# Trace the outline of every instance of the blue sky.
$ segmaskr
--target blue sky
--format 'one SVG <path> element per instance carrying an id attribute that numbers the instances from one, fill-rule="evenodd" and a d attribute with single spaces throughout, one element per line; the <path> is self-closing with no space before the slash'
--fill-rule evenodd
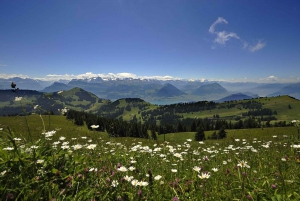
<path id="1" fill-rule="evenodd" d="M 47 78 L 54 77 L 65 78 L 111 74 L 117 76 L 128 75 L 134 77 L 170 76 L 176 78 L 239 81 L 258 81 L 262 82 L 273 81 L 300 81 L 300 1 L 250 0 L 233 1 L 227 0 L 202 1 L 184 0 L 126 0 L 44 1 L 14 1 L 2 0 L 0 4 L 0 77 L 7 77 L 17 75 L 27 76 L 33 78 Z"/>

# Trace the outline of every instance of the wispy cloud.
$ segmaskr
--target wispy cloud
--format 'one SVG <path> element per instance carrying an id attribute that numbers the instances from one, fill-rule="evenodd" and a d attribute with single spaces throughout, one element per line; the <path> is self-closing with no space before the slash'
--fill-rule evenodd
<path id="1" fill-rule="evenodd" d="M 0 67 L 4 67 L 8 65 L 2 64 L 0 62 Z"/>
<path id="2" fill-rule="evenodd" d="M 228 24 L 228 23 L 224 18 L 220 17 L 218 17 L 218 19 L 210 26 L 209 31 L 211 33 L 215 33 L 215 26 L 218 24 L 223 23 Z"/>
<path id="3" fill-rule="evenodd" d="M 228 24 L 228 23 L 224 18 L 220 17 L 210 26 L 209 31 L 210 33 L 214 34 L 218 35 L 217 36 L 214 41 L 216 43 L 223 45 L 225 45 L 226 42 L 232 38 L 240 39 L 238 35 L 236 33 L 232 32 L 229 33 L 225 31 L 219 31 L 221 32 L 215 31 L 215 27 L 217 24 L 221 24 L 223 23 Z"/>
<path id="4" fill-rule="evenodd" d="M 258 41 L 258 43 L 256 45 L 248 47 L 250 48 L 248 49 L 252 52 L 254 52 L 261 49 L 265 47 L 266 43 L 264 43 L 260 41 Z"/>
<path id="5" fill-rule="evenodd" d="M 262 42 L 263 41 L 258 41 L 258 43 L 254 45 L 249 45 L 249 43 L 243 40 L 234 32 L 220 31 L 216 31 L 215 27 L 219 24 L 228 24 L 228 21 L 225 19 L 221 17 L 217 17 L 219 18 L 210 26 L 209 31 L 212 34 L 216 35 L 216 39 L 215 37 L 214 42 L 216 44 L 225 46 L 227 41 L 228 41 L 233 38 L 237 39 L 241 41 L 243 45 L 243 49 L 246 49 L 252 52 L 254 52 L 261 49 L 265 47 L 266 43 Z M 212 45 L 212 49 L 214 49 L 217 47 L 213 46 Z"/>

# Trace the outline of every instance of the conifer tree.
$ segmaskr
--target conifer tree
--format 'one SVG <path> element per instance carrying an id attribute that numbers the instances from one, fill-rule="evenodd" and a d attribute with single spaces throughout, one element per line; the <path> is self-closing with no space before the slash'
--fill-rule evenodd
<path id="1" fill-rule="evenodd" d="M 205 139 L 204 129 L 203 126 L 199 126 L 197 129 L 197 131 L 195 135 L 195 141 L 204 141 Z"/>
<path id="2" fill-rule="evenodd" d="M 153 128 L 151 131 L 151 137 L 153 140 L 157 140 L 157 136 L 155 130 Z"/>
<path id="3" fill-rule="evenodd" d="M 218 139 L 221 139 L 226 138 L 227 134 L 227 132 L 225 130 L 225 126 L 223 125 L 220 129 L 218 133 Z"/>

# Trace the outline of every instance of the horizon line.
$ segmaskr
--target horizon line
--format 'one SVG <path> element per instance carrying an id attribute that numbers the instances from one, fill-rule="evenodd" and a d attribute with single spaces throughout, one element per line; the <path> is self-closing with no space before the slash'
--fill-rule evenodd
<path id="1" fill-rule="evenodd" d="M 139 76 L 135 74 L 123 72 L 124 73 L 106 73 L 108 74 L 102 73 L 97 74 L 90 72 L 85 73 L 76 75 L 72 74 L 49 74 L 44 77 L 32 77 L 27 75 L 21 74 L 0 74 L 0 78 L 5 79 L 19 78 L 26 79 L 30 79 L 49 82 L 70 81 L 74 79 L 82 80 L 100 78 L 104 80 L 121 80 L 125 79 L 148 80 L 171 81 L 178 81 L 201 82 L 227 82 L 232 83 L 239 82 L 248 83 L 246 82 L 265 83 L 291 83 L 300 82 L 300 78 L 293 77 L 285 78 L 279 78 L 273 75 L 263 78 L 250 79 L 246 78 L 238 78 L 240 79 L 235 78 L 229 79 L 207 78 L 183 78 L 175 77 L 168 75 L 162 76 L 158 75 L 154 76 Z"/>

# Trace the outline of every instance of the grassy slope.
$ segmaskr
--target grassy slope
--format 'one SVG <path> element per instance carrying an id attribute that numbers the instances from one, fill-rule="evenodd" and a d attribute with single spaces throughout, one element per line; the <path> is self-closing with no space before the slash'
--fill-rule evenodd
<path id="1" fill-rule="evenodd" d="M 25 118 L 24 116 L 8 117 L 0 117 L 0 128 L 6 129 L 9 127 L 15 136 L 21 136 L 27 138 L 29 133 L 26 125 L 27 125 L 26 121 L 28 122 L 30 133 L 34 139 L 38 139 L 42 136 L 41 134 L 44 129 L 43 123 L 46 131 L 55 130 L 59 133 L 59 136 L 64 136 L 70 138 L 77 138 L 81 136 L 100 137 L 104 138 L 108 137 L 106 133 L 95 132 L 88 130 L 86 126 L 77 126 L 71 121 L 66 120 L 66 117 L 57 115 L 49 115 L 51 116 L 45 115 L 40 116 L 38 115 L 30 115 Z M 58 138 L 54 136 L 54 139 Z M 97 136 L 94 135 L 97 134 Z"/>
<path id="2" fill-rule="evenodd" d="M 275 136 L 277 136 L 276 140 L 277 139 L 283 140 L 281 139 L 283 139 L 285 135 L 291 137 L 293 137 L 292 136 L 296 138 L 298 134 L 296 133 L 298 132 L 296 127 L 279 127 L 275 128 L 266 128 L 262 129 L 258 128 L 252 129 L 227 130 L 226 129 L 227 134 L 227 138 L 222 140 L 206 140 L 206 142 L 220 142 L 231 141 L 234 145 L 234 139 L 240 139 L 242 142 L 242 139 L 246 139 L 248 141 L 253 140 L 253 138 L 257 138 L 257 140 L 263 140 L 267 141 L 270 140 L 274 140 Z M 186 139 L 190 139 L 194 140 L 194 138 L 195 132 L 183 132 L 179 133 L 174 133 L 166 134 L 165 137 L 166 141 L 174 142 L 178 142 L 179 143 L 185 141 Z M 205 134 L 206 138 L 211 135 L 214 131 L 205 131 Z M 159 135 L 158 138 L 159 142 L 164 140 L 164 135 Z"/>
<path id="3" fill-rule="evenodd" d="M 252 100 L 263 103 L 263 108 L 268 108 L 274 111 L 276 110 L 278 115 L 276 116 L 278 120 L 276 121 L 285 121 L 289 122 L 294 119 L 300 119 L 300 101 L 296 99 L 294 99 L 288 96 L 278 96 L 280 97 L 264 98 L 260 98 L 252 99 Z M 241 116 L 242 113 L 248 111 L 248 109 L 239 109 L 236 107 L 228 109 L 227 108 L 223 108 L 219 109 L 218 107 L 215 109 L 209 110 L 190 113 L 178 113 L 176 114 L 183 115 L 185 119 L 186 118 L 192 118 L 196 117 L 201 118 L 209 118 L 213 117 L 214 114 L 218 114 L 221 118 L 229 118 L 237 116 Z M 289 103 L 291 105 L 292 109 L 288 109 L 288 108 Z M 157 107 L 153 105 L 149 108 L 152 109 Z M 239 101 L 241 102 L 245 102 L 250 100 L 242 100 L 244 101 Z M 226 105 L 228 103 L 219 103 L 221 104 L 225 104 Z"/>
<path id="4" fill-rule="evenodd" d="M 0 117 L 0 128 L 7 129 L 8 126 L 13 132 L 15 136 L 20 137 L 28 138 L 28 132 L 26 122 L 27 120 L 30 130 L 30 132 L 34 139 L 39 139 L 44 128 L 43 123 L 44 120 L 45 129 L 48 131 L 53 130 L 57 130 L 58 135 L 54 136 L 54 139 L 58 139 L 59 136 L 63 136 L 69 139 L 73 138 L 77 138 L 79 141 L 81 136 L 87 136 L 94 140 L 99 139 L 100 136 L 103 139 L 108 138 L 107 133 L 103 132 L 96 132 L 88 130 L 86 126 L 78 126 L 74 125 L 72 121 L 68 121 L 64 116 L 53 115 L 49 117 L 44 115 L 40 117 L 39 115 L 30 115 L 25 118 L 21 116 L 11 117 Z M 226 130 L 227 134 L 227 138 L 223 140 L 208 140 L 205 142 L 210 143 L 232 141 L 234 144 L 234 139 L 238 138 L 241 139 L 245 139 L 248 141 L 256 138 L 259 140 L 274 140 L 273 136 L 276 135 L 279 139 L 283 139 L 284 135 L 297 137 L 297 127 L 286 127 L 284 128 L 275 128 L 253 129 Z M 194 139 L 195 132 L 184 132 L 180 133 L 176 133 L 166 134 L 165 137 L 167 141 L 180 143 L 189 139 L 195 140 Z M 158 135 L 158 141 L 164 141 L 164 135 Z M 213 131 L 206 131 L 205 133 L 206 137 L 210 136 Z M 124 139 L 122 138 L 116 138 L 117 141 Z"/>
<path id="5" fill-rule="evenodd" d="M 277 116 L 278 120 L 281 120 L 290 121 L 294 119 L 300 119 L 300 101 L 296 99 L 294 99 L 288 96 L 281 96 L 279 97 L 269 98 L 265 98 L 261 100 L 264 104 L 264 105 L 265 108 L 269 108 L 273 110 L 276 110 L 278 114 Z M 291 105 L 291 109 L 288 108 L 289 103 Z"/>

